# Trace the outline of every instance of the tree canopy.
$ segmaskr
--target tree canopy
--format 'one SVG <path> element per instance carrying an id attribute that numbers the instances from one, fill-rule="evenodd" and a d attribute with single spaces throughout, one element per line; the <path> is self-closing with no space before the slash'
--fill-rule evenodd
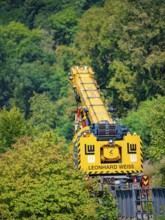
<path id="1" fill-rule="evenodd" d="M 130 112 L 126 118 L 125 119 L 123 118 L 122 122 L 128 126 L 132 133 L 133 132 L 137 132 L 141 137 L 143 141 L 144 149 L 144 155 L 145 159 L 149 159 L 153 161 L 159 161 L 165 154 L 164 144 L 165 138 L 164 140 L 165 124 L 165 97 L 163 96 L 158 96 L 158 97 L 152 100 L 148 100 L 142 103 L 141 104 L 136 112 Z"/>
<path id="2" fill-rule="evenodd" d="M 14 146 L 14 150 L 1 155 L 0 166 L 0 213 L 1 219 L 70 219 L 95 219 L 96 211 L 95 213 L 96 204 L 94 198 L 90 197 L 89 191 L 85 190 L 89 187 L 83 175 L 78 171 L 74 169 L 74 161 L 64 153 L 65 142 L 56 135 L 49 132 L 45 132 L 33 140 L 27 137 L 22 137 Z"/>
<path id="3" fill-rule="evenodd" d="M 102 8 L 92 8 L 84 13 L 79 23 L 79 30 L 75 39 L 75 45 L 82 63 L 86 63 L 93 66 L 96 71 L 98 80 L 102 87 L 109 87 L 108 95 L 112 103 L 122 108 L 124 107 L 128 109 L 135 108 L 139 102 L 144 100 L 157 94 L 163 95 L 165 86 L 164 81 L 164 49 L 164 22 L 163 18 L 164 10 L 164 3 L 161 1 L 140 1 L 140 6 L 137 1 L 119 0 L 116 1 L 108 0 Z"/>

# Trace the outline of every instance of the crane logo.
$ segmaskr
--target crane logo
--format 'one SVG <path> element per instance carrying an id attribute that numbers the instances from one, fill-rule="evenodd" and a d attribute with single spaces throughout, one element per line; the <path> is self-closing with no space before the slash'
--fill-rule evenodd
<path id="1" fill-rule="evenodd" d="M 137 149 L 136 144 L 133 144 L 127 143 L 127 150 L 128 154 L 136 154 Z"/>
<path id="2" fill-rule="evenodd" d="M 89 145 L 85 144 L 85 154 L 88 155 L 93 155 L 95 152 L 95 146 L 93 145 Z"/>

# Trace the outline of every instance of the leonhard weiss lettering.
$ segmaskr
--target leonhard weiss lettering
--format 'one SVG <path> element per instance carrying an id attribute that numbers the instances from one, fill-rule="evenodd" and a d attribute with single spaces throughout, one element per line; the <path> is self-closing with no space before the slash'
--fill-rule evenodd
<path id="1" fill-rule="evenodd" d="M 91 170 L 96 170 L 111 169 L 134 169 L 134 165 L 132 164 L 127 164 L 121 165 L 117 164 L 119 165 L 94 165 L 88 166 L 88 169 Z"/>

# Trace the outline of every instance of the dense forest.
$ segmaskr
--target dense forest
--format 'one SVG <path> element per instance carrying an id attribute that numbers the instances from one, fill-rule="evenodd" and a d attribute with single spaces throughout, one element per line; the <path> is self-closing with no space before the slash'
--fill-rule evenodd
<path id="1" fill-rule="evenodd" d="M 0 219 L 7 219 L 117 219 L 116 205 L 111 197 L 105 195 L 107 203 L 111 204 L 112 210 L 104 204 L 91 197 L 85 189 L 89 187 L 81 174 L 73 169 L 73 162 L 67 153 L 74 133 L 74 115 L 76 108 L 73 91 L 68 79 L 68 73 L 73 65 L 90 65 L 95 72 L 95 76 L 103 95 L 107 106 L 113 106 L 118 110 L 112 115 L 119 123 L 124 124 L 132 131 L 140 135 L 143 141 L 143 153 L 146 166 L 145 170 L 151 177 L 153 186 L 163 186 L 165 182 L 165 90 L 165 18 L 165 3 L 159 0 L 57 0 L 0 0 L 0 7 Z"/>

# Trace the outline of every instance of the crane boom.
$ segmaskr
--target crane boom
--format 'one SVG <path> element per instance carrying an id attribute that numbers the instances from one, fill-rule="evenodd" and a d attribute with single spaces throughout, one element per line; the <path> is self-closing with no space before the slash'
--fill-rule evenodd
<path id="1" fill-rule="evenodd" d="M 91 68 L 91 67 L 84 66 L 86 67 L 81 67 L 75 66 L 77 67 L 73 67 L 71 71 L 72 72 L 73 82 L 73 83 L 76 87 L 77 94 L 79 95 L 82 103 L 87 106 L 89 118 L 92 124 L 97 123 L 98 123 L 103 120 L 105 120 L 111 124 L 115 124 L 114 123 L 108 112 L 102 99 L 96 82 L 94 79 L 94 73 Z"/>

